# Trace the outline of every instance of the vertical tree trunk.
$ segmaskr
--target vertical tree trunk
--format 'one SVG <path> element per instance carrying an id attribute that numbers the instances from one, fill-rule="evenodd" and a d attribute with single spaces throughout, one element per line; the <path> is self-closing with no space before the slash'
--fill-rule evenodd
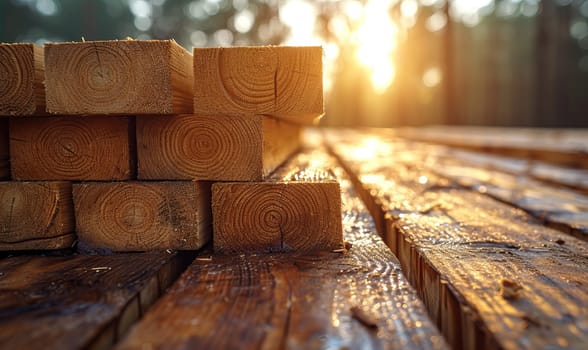
<path id="1" fill-rule="evenodd" d="M 447 18 L 447 23 L 444 29 L 442 52 L 442 63 L 445 100 L 445 120 L 447 124 L 452 125 L 461 124 L 461 117 L 458 112 L 458 108 L 456 108 L 454 78 L 454 57 L 453 24 L 450 15 L 450 2 L 446 1 L 444 8 L 444 12 Z"/>

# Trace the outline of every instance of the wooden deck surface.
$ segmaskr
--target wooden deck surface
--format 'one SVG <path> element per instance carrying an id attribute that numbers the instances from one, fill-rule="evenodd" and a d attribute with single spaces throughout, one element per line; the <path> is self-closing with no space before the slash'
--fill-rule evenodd
<path id="1" fill-rule="evenodd" d="M 304 136 L 311 149 L 297 158 L 316 161 L 331 168 L 341 185 L 342 219 L 346 249 L 310 254 L 248 254 L 221 256 L 213 254 L 210 246 L 200 251 L 188 267 L 175 252 L 115 254 L 105 256 L 62 253 L 44 255 L 34 252 L 0 256 L 0 349 L 31 348 L 61 349 L 106 348 L 132 349 L 141 348 L 262 348 L 266 349 L 369 348 L 501 348 L 505 349 L 568 348 L 584 349 L 588 341 L 588 183 L 585 132 L 510 130 L 497 149 L 490 140 L 497 130 L 475 129 L 485 137 L 459 136 L 460 129 L 444 129 L 452 143 L 423 138 L 435 131 L 431 128 L 419 135 L 415 130 L 309 130 Z M 324 138 L 331 155 L 321 147 Z M 476 146 L 463 145 L 476 139 Z M 460 133 L 473 134 L 472 128 Z"/>

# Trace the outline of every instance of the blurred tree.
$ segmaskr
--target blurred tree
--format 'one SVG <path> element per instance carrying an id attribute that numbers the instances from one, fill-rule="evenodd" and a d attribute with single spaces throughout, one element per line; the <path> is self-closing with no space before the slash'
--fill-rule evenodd
<path id="1" fill-rule="evenodd" d="M 175 38 L 180 44 L 190 50 L 192 46 L 280 44 L 288 33 L 288 29 L 279 22 L 277 1 L 266 0 L 92 0 L 1 0 L 0 5 L 0 42 L 36 42 L 40 44 L 46 41 L 79 41 L 82 37 L 88 40 L 106 40 L 130 37 L 142 39 L 150 39 Z"/>

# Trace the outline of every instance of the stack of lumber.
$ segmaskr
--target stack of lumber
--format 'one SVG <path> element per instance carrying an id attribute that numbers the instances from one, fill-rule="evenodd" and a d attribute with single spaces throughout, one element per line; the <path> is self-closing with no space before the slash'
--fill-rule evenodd
<path id="1" fill-rule="evenodd" d="M 343 232 L 348 247 L 329 252 L 264 254 L 224 256 L 201 252 L 170 290 L 118 345 L 116 349 L 173 349 L 192 348 L 215 349 L 257 348 L 264 349 L 319 349 L 326 348 L 349 349 L 449 349 L 428 316 L 424 306 L 400 269 L 400 264 L 377 234 L 373 220 L 355 191 L 349 178 L 335 160 L 319 147 L 312 151 L 305 150 L 289 161 L 289 166 L 301 168 L 317 163 L 341 184 Z"/>
<path id="2" fill-rule="evenodd" d="M 321 49 L 317 47 L 251 47 L 195 49 L 193 56 L 172 40 L 154 41 L 123 40 L 48 44 L 41 48 L 33 44 L 0 44 L 0 78 L 5 82 L 0 93 L 0 124 L 0 206 L 0 250 L 56 249 L 69 247 L 77 240 L 81 248 L 92 251 L 192 250 L 202 248 L 211 238 L 214 215 L 215 249 L 221 252 L 284 251 L 298 250 L 305 251 L 334 249 L 342 246 L 339 185 L 333 178 L 309 175 L 304 169 L 297 169 L 305 175 L 294 177 L 289 168 L 276 169 L 300 148 L 299 133 L 302 125 L 314 123 L 323 113 Z"/>

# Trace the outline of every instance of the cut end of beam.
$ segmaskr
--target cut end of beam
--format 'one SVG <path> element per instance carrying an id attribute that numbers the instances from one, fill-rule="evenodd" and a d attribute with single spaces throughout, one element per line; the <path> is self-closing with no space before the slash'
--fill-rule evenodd
<path id="1" fill-rule="evenodd" d="M 267 46 L 262 47 L 195 48 L 193 52 L 194 60 L 194 114 L 219 114 L 237 116 L 261 114 L 279 118 L 302 124 L 314 124 L 324 114 L 322 76 L 322 47 L 289 47 Z"/>
<path id="2" fill-rule="evenodd" d="M 71 189 L 71 184 L 66 182 L 0 182 L 0 250 L 22 250 L 55 249 L 70 248 L 75 241 L 73 207 Z"/>
<path id="3" fill-rule="evenodd" d="M 255 116 L 250 118 L 221 116 L 180 115 L 171 117 L 149 116 L 137 118 L 137 133 L 139 178 L 165 180 L 176 179 L 187 180 L 191 179 L 225 181 L 260 181 L 282 163 L 299 147 L 299 126 L 267 117 Z"/>
<path id="4" fill-rule="evenodd" d="M 264 182 L 216 183 L 212 185 L 212 201 L 214 236 L 214 251 L 227 254 L 261 252 L 292 252 L 331 251 L 343 249 L 341 214 L 341 197 L 340 186 L 330 171 L 319 164 L 312 164 L 312 153 L 301 153 L 282 166 Z"/>
<path id="5" fill-rule="evenodd" d="M 4 180 L 10 178 L 9 155 L 9 146 L 8 123 L 8 119 L 4 119 L 0 118 L 0 180 Z"/>
<path id="6" fill-rule="evenodd" d="M 11 164 L 13 180 L 125 180 L 133 177 L 135 171 L 134 162 L 134 155 L 131 151 L 132 143 L 128 138 L 134 124 L 130 117 L 40 117 L 38 118 L 10 118 L 10 142 Z"/>
<path id="7" fill-rule="evenodd" d="M 50 113 L 65 114 L 166 114 L 188 113 L 192 112 L 192 55 L 172 40 L 123 40 L 117 41 L 72 42 L 68 43 L 45 43 L 47 109 Z"/>
<path id="8" fill-rule="evenodd" d="M 0 115 L 5 116 L 23 116 L 37 114 L 41 114 L 45 112 L 45 96 L 43 83 L 44 79 L 44 66 L 43 49 L 35 44 L 25 43 L 17 43 L 15 44 L 0 44 Z"/>
<path id="9" fill-rule="evenodd" d="M 81 243 L 88 249 L 119 251 L 138 251 L 171 249 L 184 250 L 200 249 L 210 238 L 210 185 L 206 183 L 185 181 L 187 182 L 133 182 L 89 183 L 75 184 L 73 190 L 77 232 Z"/>

